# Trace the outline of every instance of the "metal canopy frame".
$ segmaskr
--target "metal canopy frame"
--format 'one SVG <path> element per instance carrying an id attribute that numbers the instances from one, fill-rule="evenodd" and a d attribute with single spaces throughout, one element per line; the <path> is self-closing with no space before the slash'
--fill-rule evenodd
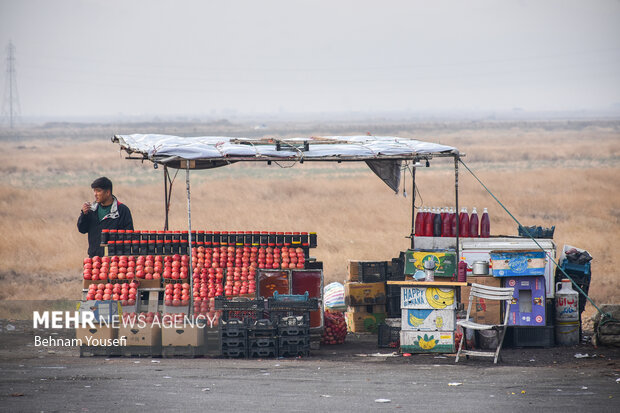
<path id="1" fill-rule="evenodd" d="M 193 244 L 191 230 L 191 207 L 190 170 L 198 170 L 211 169 L 232 164 L 238 162 L 265 162 L 269 164 L 276 162 L 332 162 L 340 163 L 345 162 L 380 161 L 411 161 L 415 164 L 412 168 L 412 204 L 410 241 L 411 249 L 415 248 L 414 238 L 415 232 L 415 208 L 416 168 L 415 163 L 422 161 L 427 163 L 434 158 L 454 158 L 455 204 L 457 218 L 459 213 L 459 195 L 458 166 L 460 158 L 466 156 L 457 151 L 449 152 L 416 153 L 393 155 L 376 154 L 374 157 L 344 154 L 336 156 L 304 157 L 304 151 L 297 149 L 300 142 L 307 151 L 309 143 L 298 138 L 294 139 L 278 139 L 270 138 L 261 140 L 251 139 L 247 141 L 240 139 L 235 139 L 230 141 L 239 144 L 266 145 L 289 146 L 298 150 L 293 156 L 224 156 L 212 159 L 186 159 L 180 156 L 172 156 L 150 155 L 121 146 L 128 154 L 126 159 L 143 161 L 147 160 L 153 162 L 155 168 L 162 164 L 164 172 L 164 185 L 165 219 L 164 230 L 168 230 L 169 222 L 169 216 L 173 179 L 170 178 L 170 168 L 180 170 L 185 168 L 186 174 L 187 208 L 188 214 L 188 237 L 190 252 Z M 460 255 L 459 240 L 459 219 L 456 218 L 456 243 L 455 247 L 457 259 Z M 319 140 L 314 142 L 321 145 L 337 143 L 341 144 L 344 142 L 332 142 L 328 140 Z M 121 144 L 116 134 L 111 141 Z M 190 253 L 189 264 L 192 269 L 192 257 Z"/>

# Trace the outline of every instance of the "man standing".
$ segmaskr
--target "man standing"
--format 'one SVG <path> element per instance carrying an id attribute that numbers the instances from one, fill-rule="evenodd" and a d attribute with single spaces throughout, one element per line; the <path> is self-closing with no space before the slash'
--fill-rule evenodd
<path id="1" fill-rule="evenodd" d="M 101 242 L 101 229 L 112 229 L 133 230 L 133 223 L 131 213 L 129 209 L 126 205 L 120 203 L 112 193 L 112 183 L 107 177 L 101 177 L 92 182 L 91 187 L 94 191 L 95 203 L 85 202 L 82 207 L 81 213 L 78 219 L 77 226 L 80 233 L 88 233 L 88 239 L 89 243 L 88 254 L 90 257 L 104 255 L 104 249 L 100 246 Z"/>

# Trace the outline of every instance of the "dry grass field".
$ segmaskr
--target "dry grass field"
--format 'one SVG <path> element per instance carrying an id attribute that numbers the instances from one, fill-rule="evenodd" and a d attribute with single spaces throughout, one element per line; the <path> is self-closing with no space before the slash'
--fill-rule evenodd
<path id="1" fill-rule="evenodd" d="M 0 131 L 3 148 L 0 159 L 0 299 L 80 298 L 81 263 L 87 248 L 86 236 L 77 232 L 76 222 L 82 202 L 93 199 L 89 183 L 101 174 L 114 181 L 116 196 L 131 208 L 136 229 L 163 229 L 164 220 L 163 195 L 163 172 L 149 164 L 126 160 L 109 138 L 115 133 L 154 132 L 190 135 L 207 134 L 251 134 L 250 126 L 228 124 L 206 128 L 177 125 L 157 128 L 152 125 L 109 126 L 55 125 Z M 587 249 L 594 256 L 591 295 L 598 302 L 620 302 L 620 285 L 616 273 L 620 240 L 620 121 L 474 122 L 356 125 L 283 125 L 268 133 L 282 136 L 311 134 L 391 134 L 454 145 L 467 154 L 465 161 L 524 225 L 556 226 L 555 241 L 559 248 L 566 243 Z M 288 230 L 317 231 L 320 245 L 312 254 L 325 263 L 325 281 L 344 280 L 348 259 L 387 260 L 409 246 L 411 199 L 397 196 L 363 164 L 305 164 L 288 169 L 264 165 L 238 165 L 192 173 L 192 229 L 237 230 Z M 431 167 L 417 169 L 418 198 L 415 205 L 434 206 L 454 205 L 453 164 L 451 160 L 432 160 Z M 518 227 L 473 178 L 460 168 L 460 203 L 466 207 L 489 208 L 493 235 L 516 235 Z M 181 171 L 175 180 L 171 215 L 171 229 L 186 229 L 185 172 Z M 411 194 L 411 180 L 407 177 L 407 192 Z"/>

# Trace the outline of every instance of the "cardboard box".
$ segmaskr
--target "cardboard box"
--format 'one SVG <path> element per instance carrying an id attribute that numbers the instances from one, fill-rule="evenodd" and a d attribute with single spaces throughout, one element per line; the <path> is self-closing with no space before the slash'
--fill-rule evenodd
<path id="1" fill-rule="evenodd" d="M 355 281 L 371 283 L 372 282 L 382 282 L 386 280 L 388 263 L 385 261 L 358 261 L 350 260 L 348 264 L 348 274 L 347 281 Z"/>
<path id="2" fill-rule="evenodd" d="M 111 327 L 111 325 L 99 324 L 94 324 L 94 328 L 84 327 L 76 327 L 76 338 L 80 340 L 83 346 L 89 345 L 89 341 L 92 346 L 93 340 L 99 341 L 99 342 L 117 338 L 118 329 Z"/>
<path id="3" fill-rule="evenodd" d="M 365 283 L 351 282 L 345 284 L 345 304 L 349 306 L 361 306 L 368 305 L 385 304 L 386 300 L 385 289 L 385 283 Z"/>
<path id="4" fill-rule="evenodd" d="M 87 312 L 91 312 L 97 322 L 104 320 L 108 322 L 111 322 L 114 315 L 122 314 L 121 306 L 119 301 L 109 300 L 95 301 L 97 300 L 84 300 L 77 303 L 77 310 L 80 314 L 81 318 L 83 313 Z"/>
<path id="5" fill-rule="evenodd" d="M 378 325 L 386 319 L 386 312 L 380 313 L 345 312 L 345 318 L 348 331 L 353 332 L 367 332 L 376 333 L 378 329 Z"/>
<path id="6" fill-rule="evenodd" d="M 503 312 L 502 305 L 505 305 L 505 302 L 493 300 L 488 300 L 483 298 L 475 297 L 472 306 L 470 317 L 476 322 L 482 324 L 501 324 L 503 320 L 502 316 Z M 501 287 L 501 278 L 498 278 L 490 276 L 467 276 L 467 283 L 475 283 L 495 287 Z M 461 287 L 461 299 L 467 311 L 471 287 L 467 286 L 468 287 Z"/>
<path id="7" fill-rule="evenodd" d="M 455 310 L 449 309 L 439 310 L 417 309 L 402 309 L 402 330 L 427 331 L 451 331 L 455 329 L 456 323 L 456 314 Z"/>
<path id="8" fill-rule="evenodd" d="M 185 324 L 183 327 L 182 325 L 176 326 L 172 325 L 168 326 L 164 326 L 161 330 L 161 334 L 162 346 L 192 346 L 196 347 L 204 345 L 204 332 L 205 328 L 194 325 Z"/>
<path id="9" fill-rule="evenodd" d="M 385 305 L 369 305 L 367 306 L 351 306 L 347 307 L 347 311 L 349 312 L 358 313 L 381 313 L 385 312 Z"/>
<path id="10" fill-rule="evenodd" d="M 451 278 L 455 276 L 457 268 L 456 256 L 455 252 L 449 251 L 430 251 L 418 250 L 410 251 L 410 250 L 406 252 L 405 267 L 405 274 L 412 275 L 419 270 L 424 270 L 424 263 L 431 260 L 435 262 L 436 266 L 435 271 L 435 277 L 443 278 Z"/>
<path id="11" fill-rule="evenodd" d="M 95 284 L 104 283 L 104 284 L 108 283 L 108 280 L 89 280 L 83 279 L 83 287 L 84 289 L 88 289 L 91 284 Z"/>
<path id="12" fill-rule="evenodd" d="M 144 326 L 145 327 L 140 328 L 138 323 L 132 324 L 127 324 L 121 323 L 118 333 L 119 338 L 123 336 L 127 338 L 127 346 L 161 346 L 162 342 L 162 332 L 161 326 L 157 324 Z"/>
<path id="13" fill-rule="evenodd" d="M 537 276 L 545 274 L 546 260 L 546 252 L 538 250 L 533 251 L 521 250 L 515 251 L 491 251 L 490 254 L 493 271 L 493 276 L 498 277 L 529 276 Z"/>
<path id="14" fill-rule="evenodd" d="M 438 331 L 434 332 L 412 331 L 401 330 L 400 339 L 401 352 L 416 353 L 455 353 L 454 331 Z"/>
<path id="15" fill-rule="evenodd" d="M 153 279 L 149 280 L 145 279 L 138 279 L 139 283 L 139 288 L 161 288 L 162 284 L 162 283 L 161 279 Z"/>
<path id="16" fill-rule="evenodd" d="M 455 287 L 435 287 L 431 286 L 427 287 L 416 287 L 401 287 L 401 308 L 420 309 L 456 309 Z"/>

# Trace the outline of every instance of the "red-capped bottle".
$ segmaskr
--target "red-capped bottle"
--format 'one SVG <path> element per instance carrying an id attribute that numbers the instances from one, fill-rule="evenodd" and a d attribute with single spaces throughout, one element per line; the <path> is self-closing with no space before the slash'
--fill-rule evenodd
<path id="1" fill-rule="evenodd" d="M 441 236 L 444 237 L 450 237 L 451 235 L 452 215 L 449 211 L 447 207 L 443 217 L 442 224 L 442 231 Z"/>
<path id="2" fill-rule="evenodd" d="M 424 224 L 424 236 L 432 237 L 433 235 L 433 225 L 434 209 L 427 208 L 427 211 L 425 215 Z"/>
<path id="3" fill-rule="evenodd" d="M 457 218 L 456 209 L 451 208 L 450 215 L 451 215 L 450 220 L 450 236 L 455 238 L 457 234 L 456 227 Z"/>
<path id="4" fill-rule="evenodd" d="M 477 211 L 475 207 L 474 207 L 471 215 L 469 221 L 470 226 L 468 227 L 470 228 L 469 232 L 469 236 L 475 238 L 479 237 L 479 221 Z"/>
<path id="5" fill-rule="evenodd" d="M 469 216 L 466 207 L 463 207 L 460 213 L 459 218 L 459 236 L 465 238 L 469 237 Z"/>
<path id="6" fill-rule="evenodd" d="M 415 232 L 414 232 L 416 236 L 422 236 L 423 234 L 422 227 L 423 229 L 424 218 L 424 214 L 423 209 L 418 209 L 418 211 L 415 218 Z"/>
<path id="7" fill-rule="evenodd" d="M 487 208 L 484 208 L 480 224 L 480 237 L 485 238 L 489 238 L 490 234 L 490 220 Z"/>

